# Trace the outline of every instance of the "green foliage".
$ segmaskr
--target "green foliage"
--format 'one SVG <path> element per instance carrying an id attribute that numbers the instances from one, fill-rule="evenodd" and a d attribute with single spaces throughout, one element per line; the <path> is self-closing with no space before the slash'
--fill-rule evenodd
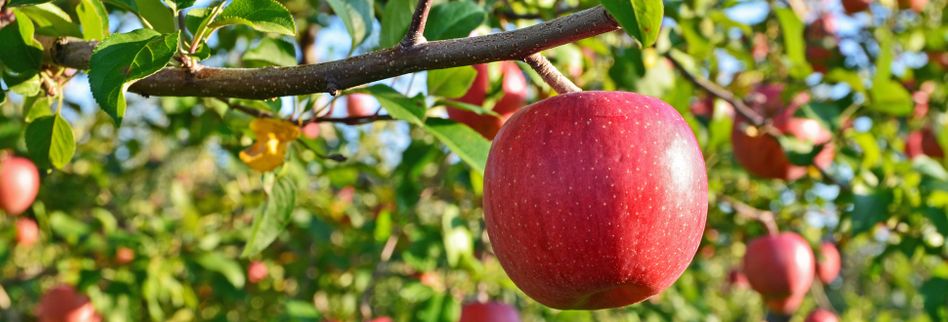
<path id="1" fill-rule="evenodd" d="M 25 130 L 27 148 L 32 158 L 40 168 L 50 168 L 50 166 L 60 169 L 64 167 L 72 158 L 76 149 L 76 145 L 72 129 L 68 122 L 59 115 L 52 116 L 44 116 L 34 119 Z"/>
<path id="2" fill-rule="evenodd" d="M 476 28 L 481 25 L 485 18 L 485 13 L 482 8 L 468 0 L 463 1 L 446 2 L 436 5 L 430 9 L 429 23 L 426 27 L 424 33 L 425 38 L 430 41 L 435 40 L 441 40 L 466 37 Z"/>
<path id="3" fill-rule="evenodd" d="M 372 23 L 374 14 L 374 8 L 371 0 L 328 0 L 329 5 L 338 16 L 342 19 L 351 38 L 351 46 L 354 48 L 361 44 L 369 35 L 372 31 L 373 27 Z"/>
<path id="4" fill-rule="evenodd" d="M 246 25 L 262 32 L 269 32 L 292 36 L 296 34 L 296 26 L 294 21 L 288 10 L 279 3 L 273 0 L 235 0 L 225 7 L 218 17 L 209 23 L 208 27 L 213 30 L 227 25 L 238 24 Z"/>
<path id="5" fill-rule="evenodd" d="M 629 35 L 636 39 L 645 47 L 651 46 L 657 41 L 664 14 L 664 5 L 662 1 L 656 0 L 605 0 L 601 2 L 607 10 L 618 22 Z"/>
<path id="6" fill-rule="evenodd" d="M 251 234 L 241 256 L 245 257 L 255 255 L 264 249 L 278 237 L 284 230 L 290 218 L 290 216 L 296 204 L 296 199 L 297 189 L 293 181 L 285 177 L 278 177 L 270 189 L 267 201 L 255 217 Z"/>
<path id="7" fill-rule="evenodd" d="M 434 70 L 428 72 L 427 81 L 428 94 L 447 98 L 457 98 L 464 95 L 473 82 L 477 74 L 475 68 L 468 66 Z"/>

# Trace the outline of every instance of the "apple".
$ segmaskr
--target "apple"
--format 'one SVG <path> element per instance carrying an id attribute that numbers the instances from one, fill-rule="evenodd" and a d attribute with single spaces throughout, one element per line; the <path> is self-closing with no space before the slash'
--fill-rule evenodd
<path id="1" fill-rule="evenodd" d="M 842 3 L 844 9 L 846 13 L 850 15 L 868 10 L 870 6 L 872 0 L 843 0 Z"/>
<path id="2" fill-rule="evenodd" d="M 806 317 L 805 322 L 839 322 L 839 318 L 832 312 L 828 310 L 820 308 L 814 310 Z"/>
<path id="3" fill-rule="evenodd" d="M 928 0 L 898 0 L 898 5 L 900 9 L 910 9 L 914 11 L 919 13 L 923 11 L 925 7 L 928 3 Z"/>
<path id="4" fill-rule="evenodd" d="M 802 302 L 803 298 L 813 282 L 815 259 L 809 244 L 798 234 L 789 232 L 759 237 L 749 243 L 743 261 L 743 270 L 752 288 L 763 296 L 767 306 L 773 312 L 784 314 L 789 314 L 796 310 Z"/>
<path id="5" fill-rule="evenodd" d="M 39 174 L 37 168 L 31 160 L 24 158 L 12 156 L 8 157 L 0 156 L 0 209 L 9 214 L 17 215 L 28 209 L 35 199 L 39 190 Z"/>
<path id="6" fill-rule="evenodd" d="M 375 112 L 372 103 L 374 99 L 371 95 L 362 93 L 355 93 L 347 96 L 347 112 L 349 117 L 365 117 L 373 115 Z"/>
<path id="7" fill-rule="evenodd" d="M 934 134 L 930 128 L 926 128 L 921 130 L 915 131 L 909 134 L 906 140 L 906 144 L 905 151 L 909 158 L 914 158 L 923 154 L 936 159 L 944 158 L 944 152 L 938 142 Z"/>
<path id="8" fill-rule="evenodd" d="M 101 318 L 90 301 L 87 297 L 77 292 L 73 287 L 66 285 L 60 285 L 48 290 L 41 298 L 36 310 L 38 321 L 43 322 L 96 322 L 101 321 Z"/>
<path id="9" fill-rule="evenodd" d="M 251 261 L 248 267 L 247 272 L 247 279 L 251 284 L 255 284 L 265 279 L 268 275 L 268 270 L 267 266 L 263 263 L 259 261 Z"/>
<path id="10" fill-rule="evenodd" d="M 710 96 L 705 96 L 707 97 L 700 98 L 694 101 L 690 106 L 690 110 L 693 115 L 700 118 L 709 119 L 713 117 L 714 111 L 714 97 Z"/>
<path id="11" fill-rule="evenodd" d="M 841 265 L 841 256 L 836 246 L 830 242 L 823 242 L 820 246 L 820 251 L 816 266 L 816 273 L 818 278 L 825 284 L 829 284 L 839 276 Z"/>
<path id="12" fill-rule="evenodd" d="M 785 154 L 777 138 L 756 128 L 751 128 L 746 118 L 737 116 L 732 129 L 732 143 L 735 160 L 750 173 L 758 177 L 780 179 L 792 181 L 806 175 L 807 167 L 791 163 Z M 793 112 L 809 98 L 806 94 L 801 94 L 794 98 L 789 107 L 785 108 L 778 91 L 782 91 L 782 86 L 771 84 L 758 88 L 757 97 L 763 98 L 751 106 L 759 113 L 768 117 L 773 117 L 773 125 L 775 129 L 783 134 L 792 136 L 799 140 L 809 142 L 813 144 L 824 144 L 822 150 L 814 157 L 813 164 L 818 167 L 825 168 L 831 164 L 835 154 L 831 133 L 817 121 L 812 119 L 793 117 Z"/>
<path id="13" fill-rule="evenodd" d="M 822 46 L 818 45 L 807 45 L 805 54 L 807 59 L 814 71 L 826 74 L 829 70 L 829 63 L 833 58 L 833 51 Z"/>
<path id="14" fill-rule="evenodd" d="M 120 265 L 125 265 L 130 263 L 134 260 L 135 256 L 135 252 L 131 248 L 125 247 L 120 247 L 116 249 L 115 258 L 116 263 Z"/>
<path id="15" fill-rule="evenodd" d="M 735 268 L 730 271 L 728 275 L 728 283 L 730 287 L 737 288 L 744 288 L 748 286 L 748 281 L 746 275 L 739 269 Z"/>
<path id="16" fill-rule="evenodd" d="M 489 302 L 487 303 L 471 303 L 465 304 L 462 308 L 461 314 L 459 322 L 520 322 L 519 314 L 516 309 L 506 304 L 498 302 Z"/>
<path id="17" fill-rule="evenodd" d="M 39 240 L 39 229 L 36 222 L 32 219 L 28 218 L 21 218 L 16 221 L 16 240 L 18 245 L 26 247 L 32 246 L 34 244 Z"/>
<path id="18" fill-rule="evenodd" d="M 381 316 L 383 317 L 378 317 L 371 320 L 368 322 L 393 322 L 392 318 L 387 316 Z"/>
<path id="19" fill-rule="evenodd" d="M 309 122 L 302 126 L 301 131 L 304 137 L 311 139 L 317 139 L 320 133 L 320 128 L 318 123 L 314 122 Z"/>
<path id="20" fill-rule="evenodd" d="M 504 123 L 510 116 L 524 105 L 526 99 L 527 89 L 526 78 L 518 66 L 512 62 L 501 62 L 500 68 L 502 75 L 502 90 L 504 94 L 495 104 L 492 110 L 500 116 L 486 115 L 480 115 L 476 113 L 458 108 L 448 107 L 447 110 L 449 118 L 464 124 L 475 130 L 487 139 L 493 139 L 496 134 Z M 459 102 L 474 105 L 483 106 L 490 86 L 489 82 L 488 67 L 485 63 L 473 66 L 477 72 L 475 79 L 465 95 L 458 99 Z"/>
<path id="21" fill-rule="evenodd" d="M 639 302 L 657 294 L 669 286 L 679 277 L 695 256 L 704 231 L 707 212 L 707 180 L 704 159 L 691 129 L 676 110 L 659 99 L 628 92 L 578 92 L 555 96 L 530 105 L 512 116 L 496 137 L 489 152 L 485 174 L 483 204 L 487 231 L 494 251 L 504 269 L 517 286 L 536 301 L 556 309 L 595 309 L 617 307 Z"/>

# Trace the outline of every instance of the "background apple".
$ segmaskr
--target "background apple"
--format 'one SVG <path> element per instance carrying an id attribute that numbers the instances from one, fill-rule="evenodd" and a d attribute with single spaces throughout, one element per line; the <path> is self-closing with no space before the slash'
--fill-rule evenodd
<path id="1" fill-rule="evenodd" d="M 18 245 L 26 247 L 32 246 L 34 244 L 39 240 L 39 229 L 36 222 L 32 219 L 28 218 L 21 218 L 16 221 L 16 240 Z"/>
<path id="2" fill-rule="evenodd" d="M 871 0 L 842 0 L 842 4 L 845 12 L 851 15 L 860 12 L 865 11 L 870 8 Z"/>
<path id="3" fill-rule="evenodd" d="M 248 266 L 247 275 L 247 279 L 251 284 L 255 284 L 265 279 L 268 275 L 268 269 L 266 265 L 262 262 L 258 261 L 251 261 Z"/>
<path id="4" fill-rule="evenodd" d="M 116 249 L 115 258 L 116 263 L 120 265 L 125 265 L 130 263 L 134 260 L 135 256 L 135 251 L 130 248 L 122 246 Z"/>
<path id="5" fill-rule="evenodd" d="M 911 159 L 923 154 L 933 158 L 939 159 L 944 157 L 944 152 L 938 142 L 934 134 L 930 128 L 927 128 L 910 133 L 906 139 L 906 143 L 905 152 Z"/>
<path id="6" fill-rule="evenodd" d="M 309 122 L 304 124 L 301 130 L 302 134 L 307 138 L 311 139 L 315 139 L 319 137 L 320 131 L 319 124 L 315 122 Z"/>
<path id="7" fill-rule="evenodd" d="M 914 11 L 919 13 L 923 11 L 925 7 L 928 3 L 928 0 L 898 0 L 898 4 L 900 9 L 910 9 Z"/>
<path id="8" fill-rule="evenodd" d="M 526 78 L 516 63 L 503 61 L 500 65 L 503 96 L 496 102 L 492 110 L 500 116 L 482 115 L 469 111 L 451 107 L 447 108 L 449 118 L 467 125 L 487 138 L 492 140 L 503 124 L 510 116 L 524 105 L 526 99 L 527 89 Z M 483 106 L 490 86 L 489 67 L 485 64 L 473 65 L 477 73 L 475 79 L 465 95 L 456 100 L 463 103 L 474 105 Z"/>
<path id="9" fill-rule="evenodd" d="M 748 281 L 746 275 L 738 268 L 733 268 L 728 274 L 728 284 L 733 288 L 744 288 L 748 286 Z"/>
<path id="10" fill-rule="evenodd" d="M 33 203 L 39 190 L 39 174 L 37 169 L 31 160 L 24 158 L 12 156 L 8 157 L 0 156 L 0 209 L 7 213 L 16 215 L 21 213 L 27 209 Z"/>
<path id="11" fill-rule="evenodd" d="M 374 99 L 371 95 L 362 93 L 355 93 L 347 95 L 347 112 L 349 117 L 364 117 L 373 115 L 375 112 L 373 104 Z"/>
<path id="12" fill-rule="evenodd" d="M 541 304 L 560 309 L 593 309 L 623 306 L 641 301 L 662 291 L 677 279 L 693 259 L 704 231 L 707 209 L 707 182 L 704 161 L 692 131 L 678 112 L 661 100 L 628 92 L 580 92 L 555 96 L 531 105 L 514 115 L 497 135 L 489 153 L 484 184 L 484 205 L 486 225 L 492 246 L 502 266 L 518 287 Z"/>
<path id="13" fill-rule="evenodd" d="M 828 310 L 820 308 L 814 310 L 806 317 L 805 322 L 839 322 L 838 317 L 832 312 Z"/>
<path id="14" fill-rule="evenodd" d="M 48 290 L 41 298 L 36 310 L 36 314 L 39 322 L 96 322 L 101 321 L 101 318 L 87 297 L 79 293 L 72 287 L 68 285 L 60 285 Z"/>
<path id="15" fill-rule="evenodd" d="M 489 302 L 487 303 L 473 303 L 465 304 L 462 308 L 461 314 L 459 322 L 520 322 L 519 314 L 516 309 L 504 303 L 496 302 Z"/>
<path id="16" fill-rule="evenodd" d="M 841 265 L 841 256 L 836 246 L 830 242 L 823 242 L 820 246 L 820 250 L 817 262 L 816 271 L 818 278 L 825 284 L 829 284 L 839 276 Z"/>
<path id="17" fill-rule="evenodd" d="M 368 322 L 393 322 L 392 318 L 387 316 L 381 316 L 383 317 L 378 317 L 371 320 Z"/>
<path id="18" fill-rule="evenodd" d="M 811 285 L 814 277 L 814 256 L 809 244 L 798 234 L 790 232 L 785 232 L 779 234 L 760 237 L 750 242 L 743 260 L 744 265 L 743 269 L 752 288 L 763 296 L 768 307 L 772 311 L 784 314 L 790 314 L 798 308 Z"/>

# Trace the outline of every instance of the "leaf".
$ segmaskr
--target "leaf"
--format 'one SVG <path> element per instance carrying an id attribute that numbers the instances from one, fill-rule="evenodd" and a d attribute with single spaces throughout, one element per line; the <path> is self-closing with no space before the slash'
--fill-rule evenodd
<path id="1" fill-rule="evenodd" d="M 81 37 L 82 35 L 77 25 L 73 23 L 69 15 L 57 6 L 51 3 L 44 3 L 39 5 L 26 7 L 17 9 L 30 17 L 33 22 L 37 34 L 52 36 L 66 36 Z"/>
<path id="2" fill-rule="evenodd" d="M 871 103 L 867 106 L 873 110 L 897 116 L 903 116 L 907 115 L 913 111 L 914 103 L 912 99 L 912 95 L 897 81 L 890 79 L 876 79 L 870 91 Z"/>
<path id="3" fill-rule="evenodd" d="M 139 29 L 132 32 L 113 34 L 100 43 L 93 53 L 90 62 L 89 82 L 94 97 L 104 111 L 108 113 L 118 125 L 121 122 L 126 106 L 124 91 L 128 84 L 134 81 L 148 76 L 158 71 L 166 65 L 176 52 L 177 44 L 177 33 L 163 35 L 149 29 Z"/>
<path id="4" fill-rule="evenodd" d="M 266 202 L 258 213 L 254 216 L 252 232 L 249 238 L 241 256 L 246 257 L 258 254 L 268 246 L 284 231 L 296 202 L 296 187 L 291 179 L 287 177 L 278 177 Z"/>
<path id="5" fill-rule="evenodd" d="M 98 0 L 81 0 L 76 9 L 76 13 L 82 28 L 83 39 L 90 40 L 104 40 L 109 34 L 109 18 L 108 13 L 102 1 Z"/>
<path id="6" fill-rule="evenodd" d="M 245 53 L 242 58 L 243 64 L 248 67 L 281 66 L 297 65 L 295 46 L 293 43 L 281 38 L 262 38 L 260 42 Z"/>
<path id="7" fill-rule="evenodd" d="M 472 1 L 457 1 L 441 3 L 432 7 L 424 34 L 425 38 L 430 41 L 458 38 L 466 37 L 484 21 L 485 17 L 485 13 L 483 9 Z"/>
<path id="8" fill-rule="evenodd" d="M 151 24 L 155 31 L 162 33 L 172 33 L 176 31 L 175 20 L 173 11 L 168 7 L 164 3 L 162 0 L 134 0 L 135 6 L 140 9 L 136 10 L 147 22 Z"/>
<path id="9" fill-rule="evenodd" d="M 138 8 L 137 4 L 135 0 L 103 0 L 103 2 L 111 4 L 115 6 L 124 10 L 134 12 L 138 12 Z"/>
<path id="10" fill-rule="evenodd" d="M 852 213 L 852 234 L 857 235 L 868 231 L 878 223 L 883 221 L 888 218 L 888 207 L 892 200 L 892 192 L 889 190 L 874 190 L 861 185 L 854 187 L 854 207 Z"/>
<path id="11" fill-rule="evenodd" d="M 777 137 L 777 139 L 789 161 L 795 165 L 809 165 L 813 163 L 813 159 L 821 152 L 824 147 L 824 144 L 815 145 L 810 142 L 798 139 L 791 135 L 782 135 Z"/>
<path id="12" fill-rule="evenodd" d="M 48 96 L 43 95 L 26 98 L 23 103 L 24 116 L 24 120 L 26 123 L 30 123 L 39 118 L 52 115 L 50 102 Z"/>
<path id="13" fill-rule="evenodd" d="M 295 23 L 290 13 L 283 5 L 273 0 L 234 0 L 231 4 L 227 5 L 214 21 L 208 25 L 209 28 L 214 29 L 227 25 L 236 24 L 241 24 L 249 26 L 254 29 L 263 32 L 270 32 L 282 34 L 295 37 L 296 29 Z"/>
<path id="14" fill-rule="evenodd" d="M 661 26 L 664 10 L 664 6 L 662 0 L 603 0 L 602 3 L 606 10 L 613 16 L 623 29 L 632 37 L 640 41 L 644 47 L 650 47 L 656 42 Z"/>
<path id="15" fill-rule="evenodd" d="M 49 217 L 49 226 L 53 233 L 62 237 L 67 240 L 68 243 L 72 244 L 76 244 L 81 237 L 89 235 L 90 228 L 87 224 L 79 220 L 58 211 L 53 213 Z"/>
<path id="16" fill-rule="evenodd" d="M 41 44 L 34 39 L 34 28 L 31 20 L 27 15 L 14 11 L 15 21 L 0 30 L 0 43 L 3 47 L 0 51 L 0 62 L 3 66 L 3 78 L 12 91 L 14 86 L 27 82 L 36 76 L 42 63 L 43 48 Z"/>
<path id="17" fill-rule="evenodd" d="M 381 29 L 379 37 L 379 47 L 384 48 L 392 47 L 400 41 L 405 35 L 412 18 L 416 1 L 410 0 L 391 0 L 386 3 L 381 16 Z"/>
<path id="18" fill-rule="evenodd" d="M 467 126 L 448 119 L 434 118 L 430 118 L 424 123 L 424 128 L 456 154 L 474 170 L 482 174 L 486 166 L 487 155 L 490 149 L 490 143 L 482 136 Z"/>
<path id="19" fill-rule="evenodd" d="M 463 96 L 471 86 L 477 74 L 476 70 L 471 66 L 463 66 L 459 67 L 433 70 L 427 72 L 427 77 L 428 95 L 441 96 L 447 98 L 457 98 Z"/>
<path id="20" fill-rule="evenodd" d="M 25 132 L 27 149 L 31 157 L 40 168 L 50 168 L 50 166 L 60 169 L 64 166 L 69 163 L 75 152 L 76 148 L 76 144 L 71 127 L 67 121 L 59 115 L 38 118 L 28 125 Z"/>
<path id="21" fill-rule="evenodd" d="M 774 11 L 781 26 L 786 54 L 791 62 L 790 68 L 791 74 L 797 78 L 803 78 L 809 75 L 812 70 L 805 56 L 804 29 L 804 24 L 794 11 L 788 8 L 775 8 Z"/>
<path id="22" fill-rule="evenodd" d="M 245 277 L 242 267 L 234 260 L 225 256 L 220 253 L 209 252 L 199 255 L 195 260 L 196 262 L 207 270 L 220 273 L 236 288 L 242 288 L 245 284 Z"/>
<path id="23" fill-rule="evenodd" d="M 172 0 L 173 4 L 175 5 L 174 9 L 177 10 L 182 10 L 192 6 L 195 2 L 195 0 Z"/>
<path id="24" fill-rule="evenodd" d="M 426 110 L 424 106 L 417 101 L 404 95 L 385 85 L 377 84 L 364 89 L 361 89 L 353 92 L 363 92 L 372 94 L 379 102 L 382 107 L 393 117 L 397 119 L 404 120 L 416 125 L 422 125 L 425 117 Z"/>
<path id="25" fill-rule="evenodd" d="M 35 5 L 45 3 L 50 1 L 52 0 L 9 0 L 7 4 L 8 7 L 28 6 Z"/>
<path id="26" fill-rule="evenodd" d="M 373 1 L 369 0 L 326 0 L 332 9 L 343 22 L 351 38 L 351 49 L 358 46 L 372 33 L 374 12 L 373 5 Z"/>
<path id="27" fill-rule="evenodd" d="M 453 100 L 438 100 L 435 105 L 441 105 L 450 106 L 450 107 L 469 111 L 475 113 L 479 115 L 485 115 L 500 116 L 492 110 L 488 110 L 481 106 L 477 105 L 469 104 Z"/>

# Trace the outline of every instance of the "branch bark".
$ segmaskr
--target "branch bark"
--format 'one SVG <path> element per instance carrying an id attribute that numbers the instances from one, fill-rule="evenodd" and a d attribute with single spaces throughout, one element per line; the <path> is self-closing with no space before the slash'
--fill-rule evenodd
<path id="1" fill-rule="evenodd" d="M 540 53 L 536 53 L 524 58 L 525 62 L 533 68 L 541 77 L 549 85 L 559 94 L 563 94 L 582 91 L 583 90 L 566 77 L 548 60 Z"/>
<path id="2" fill-rule="evenodd" d="M 316 64 L 287 67 L 247 68 L 226 68 L 204 67 L 191 72 L 184 68 L 166 68 L 153 75 L 132 84 L 128 91 L 146 96 L 185 96 L 259 99 L 324 92 L 334 93 L 343 89 L 413 72 L 462 66 L 505 60 L 519 60 L 543 50 L 619 29 L 618 23 L 600 6 L 589 9 L 532 26 L 512 31 L 467 38 L 428 42 L 407 48 L 399 46 L 341 60 Z M 76 41 L 56 41 L 47 55 L 50 62 L 72 68 L 86 69 L 95 43 Z"/>
<path id="3" fill-rule="evenodd" d="M 758 221 L 764 225 L 770 235 L 775 235 L 779 233 L 779 230 L 776 224 L 774 216 L 772 212 L 755 208 L 749 205 L 729 196 L 721 196 L 722 200 L 730 204 L 737 214 L 742 217 Z"/>
<path id="4" fill-rule="evenodd" d="M 736 97 L 733 93 L 711 81 L 696 75 L 687 70 L 682 63 L 675 58 L 668 52 L 665 56 L 669 59 L 675 68 L 687 79 L 694 84 L 711 94 L 731 104 L 737 112 L 750 121 L 751 124 L 759 127 L 764 125 L 766 121 L 764 117 L 752 109 L 742 100 Z"/>

